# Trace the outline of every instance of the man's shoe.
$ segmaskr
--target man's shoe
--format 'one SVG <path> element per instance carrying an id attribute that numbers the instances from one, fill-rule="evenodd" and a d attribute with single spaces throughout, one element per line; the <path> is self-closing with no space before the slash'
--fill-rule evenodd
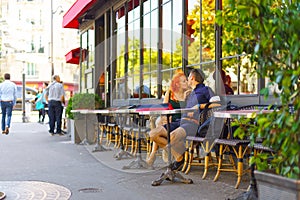
<path id="1" fill-rule="evenodd" d="M 180 160 L 182 161 L 174 161 L 171 165 L 171 170 L 173 171 L 177 170 L 175 171 L 181 170 L 179 169 L 183 166 L 184 162 L 184 159 Z"/>
<path id="2" fill-rule="evenodd" d="M 54 134 L 54 132 L 49 131 L 50 135 L 53 136 Z"/>
<path id="3" fill-rule="evenodd" d="M 2 134 L 6 134 L 6 131 L 2 131 Z"/>
<path id="4" fill-rule="evenodd" d="M 62 133 L 55 133 L 58 134 L 60 136 L 64 136 L 64 134 Z"/>
<path id="5" fill-rule="evenodd" d="M 5 130 L 6 134 L 9 134 L 9 128 L 7 126 Z"/>

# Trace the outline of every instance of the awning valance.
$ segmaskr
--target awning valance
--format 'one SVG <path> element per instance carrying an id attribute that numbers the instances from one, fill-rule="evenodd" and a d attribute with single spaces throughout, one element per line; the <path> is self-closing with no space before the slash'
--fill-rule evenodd
<path id="1" fill-rule="evenodd" d="M 80 48 L 75 48 L 77 49 L 73 49 L 65 55 L 66 61 L 66 63 L 77 64 L 79 64 L 80 54 Z"/>
<path id="2" fill-rule="evenodd" d="M 74 28 L 78 29 L 79 25 L 78 18 L 79 17 L 89 9 L 97 0 L 77 0 L 66 13 L 63 17 L 63 28 Z"/>

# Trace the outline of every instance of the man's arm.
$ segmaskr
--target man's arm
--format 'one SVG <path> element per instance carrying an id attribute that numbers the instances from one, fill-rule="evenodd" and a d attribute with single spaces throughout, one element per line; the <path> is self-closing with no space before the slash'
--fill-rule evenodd
<path id="1" fill-rule="evenodd" d="M 13 98 L 14 96 L 13 102 L 13 106 L 17 105 L 16 104 L 17 96 L 17 87 L 18 86 L 14 85 L 14 91 Z"/>

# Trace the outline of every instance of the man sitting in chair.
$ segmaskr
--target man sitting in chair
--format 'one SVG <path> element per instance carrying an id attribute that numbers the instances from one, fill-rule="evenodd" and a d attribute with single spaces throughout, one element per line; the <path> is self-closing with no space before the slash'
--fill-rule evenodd
<path id="1" fill-rule="evenodd" d="M 188 84 L 192 89 L 191 94 L 187 94 L 186 103 L 186 108 L 191 108 L 193 107 L 199 110 L 191 113 L 182 114 L 182 117 L 180 121 L 170 123 L 170 131 L 171 153 L 175 157 L 175 161 L 170 166 L 172 170 L 177 170 L 183 165 L 184 161 L 183 154 L 185 150 L 185 139 L 187 135 L 194 135 L 197 131 L 199 124 L 199 116 L 201 111 L 204 107 L 206 103 L 208 103 L 211 97 L 214 96 L 212 90 L 208 87 L 203 84 L 205 76 L 201 70 L 196 69 L 192 69 L 188 77 Z M 162 148 L 166 148 L 167 144 L 167 126 L 163 125 L 156 128 L 150 131 L 150 138 L 158 144 Z"/>

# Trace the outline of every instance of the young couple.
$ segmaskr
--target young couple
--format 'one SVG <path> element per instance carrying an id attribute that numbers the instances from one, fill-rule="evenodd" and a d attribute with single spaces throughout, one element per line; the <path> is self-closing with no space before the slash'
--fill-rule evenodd
<path id="1" fill-rule="evenodd" d="M 173 115 L 170 121 L 170 131 L 171 153 L 174 156 L 175 160 L 171 165 L 171 170 L 177 170 L 183 165 L 184 161 L 183 154 L 185 150 L 185 139 L 187 135 L 195 135 L 199 125 L 199 119 L 200 111 L 213 95 L 212 90 L 208 87 L 203 84 L 205 76 L 201 70 L 196 69 L 192 69 L 189 74 L 187 79 L 183 72 L 180 72 L 174 75 L 170 86 L 170 90 L 166 92 L 164 103 L 170 102 L 174 109 L 179 108 L 199 108 L 197 112 L 188 113 L 180 115 Z M 156 125 L 158 126 L 150 131 L 150 137 L 153 142 L 152 152 L 151 153 L 147 160 L 147 162 L 151 167 L 155 160 L 155 155 L 159 147 L 166 149 L 167 145 L 167 128 L 166 123 L 162 123 Z"/>

